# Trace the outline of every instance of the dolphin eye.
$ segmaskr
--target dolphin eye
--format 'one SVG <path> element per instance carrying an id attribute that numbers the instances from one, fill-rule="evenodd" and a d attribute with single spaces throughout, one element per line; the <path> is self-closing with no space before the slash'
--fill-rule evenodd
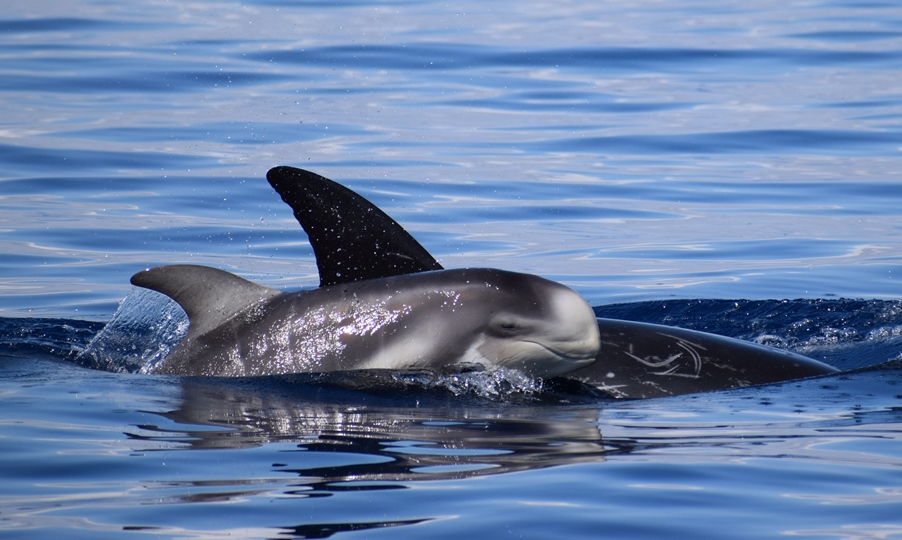
<path id="1" fill-rule="evenodd" d="M 504 335 L 508 335 L 516 333 L 523 329 L 523 325 L 513 318 L 503 317 L 505 318 L 498 318 L 492 322 L 491 328 L 497 333 Z"/>

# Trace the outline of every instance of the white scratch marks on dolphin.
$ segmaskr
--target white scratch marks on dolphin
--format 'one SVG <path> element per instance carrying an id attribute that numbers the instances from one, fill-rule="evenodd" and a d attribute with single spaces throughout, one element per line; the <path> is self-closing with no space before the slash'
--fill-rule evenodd
<path id="1" fill-rule="evenodd" d="M 701 355 L 699 350 L 707 350 L 703 346 L 669 334 L 659 333 L 662 336 L 674 339 L 677 346 L 685 351 L 673 354 L 662 360 L 656 356 L 652 356 L 644 358 L 634 354 L 630 351 L 623 351 L 626 355 L 640 363 L 651 368 L 668 368 L 663 371 L 653 372 L 654 375 L 671 376 L 698 379 L 701 375 L 703 364 Z M 679 371 L 685 364 L 677 361 L 684 357 L 684 352 L 688 354 L 691 361 L 691 365 L 692 373 L 680 373 Z"/>

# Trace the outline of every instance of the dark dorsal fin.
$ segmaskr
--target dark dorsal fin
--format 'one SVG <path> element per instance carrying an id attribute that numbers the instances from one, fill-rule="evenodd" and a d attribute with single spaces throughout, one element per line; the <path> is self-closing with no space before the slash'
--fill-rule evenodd
<path id="1" fill-rule="evenodd" d="M 267 180 L 289 206 L 308 236 L 316 257 L 322 287 L 332 285 L 440 269 L 441 265 L 408 233 L 394 220 L 370 202 L 351 190 L 315 173 L 287 166 L 272 168 L 267 174 Z"/>
<path id="2" fill-rule="evenodd" d="M 187 314 L 190 322 L 188 337 L 198 336 L 218 327 L 240 312 L 262 301 L 277 296 L 281 292 L 251 282 L 230 273 L 210 267 L 190 265 L 169 265 L 149 269 L 132 275 L 131 284 L 165 294 L 177 302 Z"/>

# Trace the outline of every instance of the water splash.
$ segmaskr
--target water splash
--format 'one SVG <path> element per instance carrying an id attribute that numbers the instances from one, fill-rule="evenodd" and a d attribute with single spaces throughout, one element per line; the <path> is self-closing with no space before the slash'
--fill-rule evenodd
<path id="1" fill-rule="evenodd" d="M 514 395 L 535 396 L 542 394 L 545 389 L 544 379 L 531 377 L 517 370 L 501 367 L 496 367 L 491 369 L 445 374 L 437 374 L 429 372 L 403 373 L 397 373 L 393 376 L 396 380 L 421 386 L 428 389 L 448 391 L 456 396 L 469 396 L 492 399 Z"/>
<path id="2" fill-rule="evenodd" d="M 108 324 L 99 332 L 76 358 L 75 362 L 90 368 L 114 372 L 149 373 L 181 340 L 188 330 L 188 317 L 174 301 L 165 296 L 150 290 L 135 287 L 124 298 Z"/>

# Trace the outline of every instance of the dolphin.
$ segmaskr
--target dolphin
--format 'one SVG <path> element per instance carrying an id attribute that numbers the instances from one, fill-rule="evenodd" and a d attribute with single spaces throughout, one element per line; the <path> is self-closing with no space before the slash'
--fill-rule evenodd
<path id="1" fill-rule="evenodd" d="M 156 370 L 161 373 L 200 375 L 253 375 L 358 369 L 467 369 L 473 367 L 506 366 L 540 377 L 567 375 L 617 398 L 647 398 L 750 386 L 834 373 L 837 369 L 801 355 L 709 333 L 645 323 L 595 318 L 585 301 L 570 289 L 540 277 L 490 269 L 445 270 L 402 226 L 360 195 L 316 173 L 282 165 L 267 172 L 267 180 L 291 208 L 313 247 L 320 276 L 319 289 L 284 294 L 212 268 L 184 265 L 160 267 L 135 274 L 131 283 L 167 294 L 182 306 L 191 321 L 188 334 Z"/>
<path id="2" fill-rule="evenodd" d="M 537 276 L 491 269 L 460 269 L 433 271 L 334 284 L 311 290 L 286 293 L 258 285 L 222 270 L 196 265 L 169 265 L 137 273 L 131 283 L 169 295 L 184 309 L 189 319 L 188 334 L 154 371 L 160 373 L 206 376 L 248 376 L 369 369 L 414 370 L 458 370 L 506 367 L 539 377 L 554 377 L 593 363 L 599 347 L 599 335 L 592 309 L 574 290 Z"/>

